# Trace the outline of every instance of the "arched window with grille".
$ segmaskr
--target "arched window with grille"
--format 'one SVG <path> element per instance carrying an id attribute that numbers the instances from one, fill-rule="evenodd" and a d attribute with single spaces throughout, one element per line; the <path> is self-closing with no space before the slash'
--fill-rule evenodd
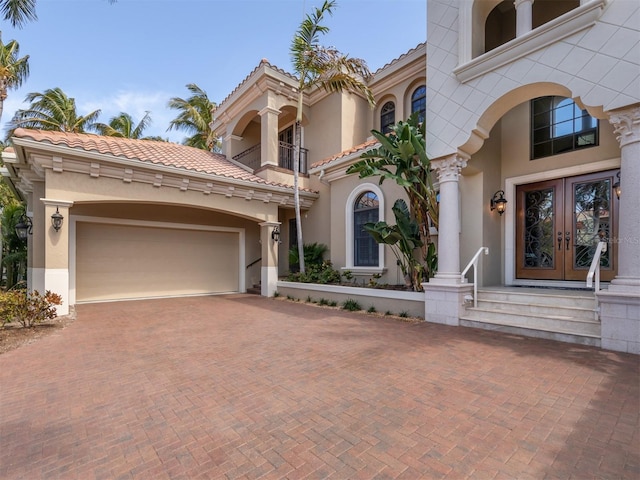
<path id="1" fill-rule="evenodd" d="M 354 207 L 353 219 L 354 225 L 354 266 L 361 266 L 365 267 L 378 266 L 378 246 L 373 238 L 364 228 L 365 224 L 370 222 L 377 223 L 379 216 L 379 203 L 377 195 L 370 190 L 361 194 L 356 201 Z"/>
<path id="2" fill-rule="evenodd" d="M 357 185 L 347 198 L 345 212 L 345 232 L 346 236 L 345 253 L 345 268 L 356 272 L 381 273 L 384 268 L 384 245 L 378 245 L 370 234 L 364 230 L 363 225 L 369 222 L 384 221 L 384 196 L 378 185 L 370 183 L 364 183 Z"/>
<path id="3" fill-rule="evenodd" d="M 385 103 L 382 107 L 380 115 L 380 131 L 385 134 L 389 132 L 391 128 L 395 123 L 395 106 L 394 102 L 390 101 Z"/>
<path id="4" fill-rule="evenodd" d="M 419 122 L 424 122 L 426 113 L 426 86 L 422 85 L 415 89 L 411 97 L 411 113 L 413 114 L 417 112 Z"/>

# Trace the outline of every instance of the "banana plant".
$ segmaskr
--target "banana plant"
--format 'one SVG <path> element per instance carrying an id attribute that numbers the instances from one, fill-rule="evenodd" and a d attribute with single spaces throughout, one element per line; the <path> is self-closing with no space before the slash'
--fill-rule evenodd
<path id="1" fill-rule="evenodd" d="M 392 208 L 396 221 L 396 225 L 390 225 L 383 221 L 366 223 L 363 227 L 374 239 L 379 244 L 389 245 L 398 262 L 407 286 L 416 291 L 420 291 L 424 268 L 416 257 L 416 250 L 423 246 L 418 223 L 411 217 L 409 209 L 404 199 L 397 199 Z"/>

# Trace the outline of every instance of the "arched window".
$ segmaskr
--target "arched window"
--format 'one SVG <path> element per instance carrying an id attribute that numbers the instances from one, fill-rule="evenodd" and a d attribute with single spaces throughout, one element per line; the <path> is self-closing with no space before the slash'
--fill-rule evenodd
<path id="1" fill-rule="evenodd" d="M 395 106 L 394 102 L 390 101 L 384 104 L 381 110 L 380 119 L 380 131 L 385 134 L 389 132 L 391 128 L 395 123 Z"/>
<path id="2" fill-rule="evenodd" d="M 418 121 L 423 123 L 425 119 L 426 109 L 426 86 L 423 85 L 417 88 L 413 93 L 411 97 L 411 114 L 418 113 Z"/>
<path id="3" fill-rule="evenodd" d="M 378 266 L 378 246 L 373 238 L 364 228 L 365 224 L 371 222 L 376 223 L 379 218 L 379 203 L 377 195 L 370 190 L 361 194 L 356 201 L 354 207 L 353 219 L 354 225 L 354 266 L 364 266 L 362 267 Z"/>
<path id="4" fill-rule="evenodd" d="M 368 233 L 363 229 L 363 225 L 368 222 L 384 221 L 384 194 L 378 185 L 370 183 L 363 183 L 356 186 L 347 199 L 345 207 L 345 268 L 355 272 L 382 273 L 384 266 L 384 245 L 378 245 Z"/>
<path id="5" fill-rule="evenodd" d="M 569 98 L 556 96 L 534 98 L 531 102 L 531 159 L 535 159 L 579 149 L 598 145 L 598 121 L 589 115 L 586 110 L 582 110 Z"/>

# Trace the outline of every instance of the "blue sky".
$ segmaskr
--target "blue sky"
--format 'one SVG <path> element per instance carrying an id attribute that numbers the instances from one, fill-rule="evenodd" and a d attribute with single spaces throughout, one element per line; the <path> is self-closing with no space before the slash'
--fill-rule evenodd
<path id="1" fill-rule="evenodd" d="M 95 109 L 102 109 L 100 120 L 105 123 L 121 111 L 129 112 L 137 122 L 149 109 L 153 122 L 145 134 L 162 136 L 180 142 L 185 134 L 165 131 L 177 112 L 166 109 L 166 103 L 172 97 L 187 97 L 186 83 L 195 83 L 205 90 L 211 100 L 219 103 L 265 58 L 280 68 L 291 72 L 289 49 L 292 37 L 305 14 L 323 3 L 319 0 L 119 0 L 114 5 L 105 0 L 38 0 L 37 5 L 38 20 L 27 24 L 21 29 L 12 29 L 7 21 L 2 23 L 2 38 L 4 42 L 14 39 L 19 42 L 21 56 L 30 55 L 30 76 L 20 89 L 9 91 L 2 117 L 3 131 L 16 110 L 27 106 L 23 101 L 27 93 L 58 87 L 76 100 L 78 112 L 84 114 Z M 372 72 L 426 40 L 426 0 L 338 0 L 338 6 L 325 23 L 331 30 L 322 39 L 322 45 L 332 46 L 351 56 L 365 59 Z"/>

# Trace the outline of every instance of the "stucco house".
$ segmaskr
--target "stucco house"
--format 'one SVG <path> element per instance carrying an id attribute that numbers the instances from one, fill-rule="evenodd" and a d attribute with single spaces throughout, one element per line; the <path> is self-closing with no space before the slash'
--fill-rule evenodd
<path id="1" fill-rule="evenodd" d="M 368 83 L 378 103 L 373 110 L 360 95 L 314 90 L 304 96 L 301 181 L 303 239 L 328 245 L 332 264 L 364 280 L 380 274 L 380 283 L 402 284 L 402 275 L 390 250 L 361 233 L 362 222 L 393 219 L 391 206 L 404 192 L 394 184 L 345 174 L 348 167 L 376 143 L 369 131 L 382 130 L 416 111 L 426 122 L 427 144 L 440 201 L 439 231 L 433 232 L 438 246 L 438 274 L 424 286 L 419 305 L 426 321 L 501 330 L 640 354 L 640 4 L 625 0 L 504 0 L 427 0 L 428 39 L 375 72 Z M 218 155 L 169 144 L 17 129 L 12 153 L 5 154 L 6 175 L 27 202 L 34 226 L 29 241 L 29 282 L 31 287 L 61 293 L 67 306 L 82 302 L 245 291 L 259 282 L 264 296 L 290 287 L 278 279 L 289 270 L 287 251 L 295 240 L 292 167 L 297 80 L 265 59 L 218 105 L 211 128 L 222 139 L 223 153 Z M 65 218 L 59 232 L 52 228 L 50 216 L 58 211 Z M 599 289 L 587 289 L 587 276 L 600 277 Z"/>
<path id="2" fill-rule="evenodd" d="M 295 119 L 297 79 L 264 59 L 217 108 L 212 128 L 223 140 L 223 154 L 215 154 L 175 144 L 92 135 L 16 129 L 12 148 L 4 152 L 5 176 L 25 203 L 34 227 L 28 237 L 28 288 L 41 291 L 52 290 L 62 295 L 64 304 L 57 310 L 63 315 L 76 303 L 173 296 L 242 292 L 259 283 L 263 295 L 273 296 L 279 276 L 288 273 L 288 252 L 293 233 L 293 124 Z M 379 103 L 373 111 L 365 99 L 353 94 L 330 94 L 318 89 L 305 96 L 302 129 L 303 158 L 300 192 L 305 242 L 326 243 L 336 267 L 350 267 L 356 275 L 382 274 L 396 284 L 397 265 L 385 263 L 385 250 L 366 238 L 356 254 L 345 242 L 345 230 L 355 237 L 347 219 L 358 200 L 367 199 L 368 218 L 385 218 L 401 191 L 390 184 L 382 189 L 339 172 L 347 159 L 355 160 L 364 148 L 372 146 L 370 130 L 384 128 L 416 111 L 425 116 L 426 44 L 420 44 L 375 72 L 369 84 Z M 53 227 L 51 217 L 58 213 L 64 218 L 59 229 Z"/>

